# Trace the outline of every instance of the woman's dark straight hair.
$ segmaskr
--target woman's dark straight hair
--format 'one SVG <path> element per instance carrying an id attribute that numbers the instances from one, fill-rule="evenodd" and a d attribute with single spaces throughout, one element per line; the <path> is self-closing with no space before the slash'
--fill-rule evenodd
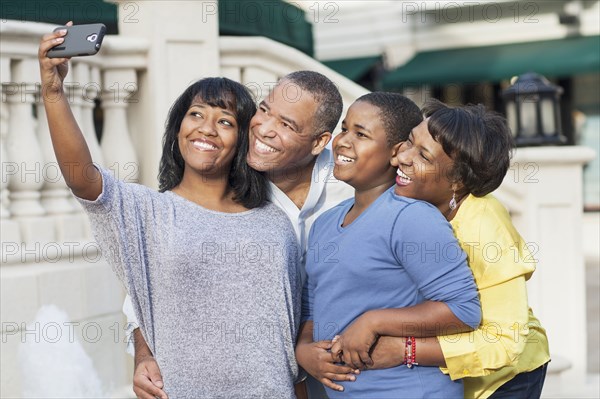
<path id="1" fill-rule="evenodd" d="M 268 198 L 268 183 L 264 175 L 249 167 L 246 160 L 249 144 L 249 129 L 250 121 L 256 111 L 256 105 L 248 89 L 239 83 L 226 78 L 219 77 L 203 78 L 189 86 L 177 99 L 172 106 L 168 114 L 162 146 L 162 153 L 159 169 L 159 191 L 163 192 L 174 188 L 182 181 L 184 167 L 184 161 L 178 145 L 178 135 L 182 121 L 192 103 L 196 99 L 211 106 L 226 109 L 234 113 L 238 126 L 238 136 L 236 153 L 231 165 L 228 179 L 228 183 L 235 195 L 234 200 L 245 207 L 250 209 L 264 205 Z"/>

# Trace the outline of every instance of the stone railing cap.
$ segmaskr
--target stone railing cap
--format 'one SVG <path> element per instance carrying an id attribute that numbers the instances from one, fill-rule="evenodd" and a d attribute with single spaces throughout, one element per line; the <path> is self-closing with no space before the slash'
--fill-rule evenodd
<path id="1" fill-rule="evenodd" d="M 540 162 L 558 164 L 566 164 L 579 163 L 584 164 L 594 159 L 597 155 L 595 151 L 592 148 L 583 146 L 555 146 L 551 147 L 522 147 L 515 150 L 513 156 L 513 161 L 526 162 Z"/>

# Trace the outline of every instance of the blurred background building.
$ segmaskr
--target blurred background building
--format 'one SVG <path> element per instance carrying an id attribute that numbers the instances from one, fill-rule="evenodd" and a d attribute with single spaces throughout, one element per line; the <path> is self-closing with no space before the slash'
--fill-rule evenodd
<path id="1" fill-rule="evenodd" d="M 280 77 L 293 70 L 312 69 L 328 75 L 340 88 L 346 106 L 369 90 L 401 91 L 420 105 L 431 96 L 451 104 L 479 103 L 510 116 L 520 145 L 504 183 L 495 195 L 508 207 L 519 230 L 534 250 L 539 267 L 528 285 L 531 305 L 548 332 L 553 357 L 544 397 L 599 397 L 600 171 L 597 154 L 600 150 L 600 1 L 307 1 L 251 0 L 247 1 L 71 0 L 6 0 L 0 7 L 0 69 L 2 89 L 0 120 L 2 171 L 0 213 L 2 247 L 0 263 L 2 336 L 0 371 L 0 397 L 131 397 L 132 360 L 125 353 L 124 319 L 120 311 L 124 292 L 94 244 L 86 218 L 61 179 L 51 147 L 40 96 L 37 48 L 41 36 L 71 19 L 77 24 L 103 22 L 109 33 L 98 56 L 73 58 L 66 86 L 73 110 L 89 142 L 94 159 L 124 179 L 155 187 L 164 121 L 171 102 L 190 82 L 205 76 L 223 75 L 244 83 L 259 100 Z M 532 71 L 548 79 L 525 96 L 520 85 Z"/>

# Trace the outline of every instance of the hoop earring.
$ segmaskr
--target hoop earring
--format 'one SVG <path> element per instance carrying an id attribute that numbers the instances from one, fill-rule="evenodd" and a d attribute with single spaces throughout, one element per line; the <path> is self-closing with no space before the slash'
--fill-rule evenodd
<path id="1" fill-rule="evenodd" d="M 453 211 L 457 208 L 456 193 L 453 189 L 453 193 L 452 198 L 449 203 L 449 207 L 451 211 Z"/>

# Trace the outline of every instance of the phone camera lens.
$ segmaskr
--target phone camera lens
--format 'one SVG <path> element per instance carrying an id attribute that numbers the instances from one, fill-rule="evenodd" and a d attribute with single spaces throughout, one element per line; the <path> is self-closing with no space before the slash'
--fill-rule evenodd
<path id="1" fill-rule="evenodd" d="M 98 36 L 98 35 L 94 33 L 94 34 L 89 35 L 87 38 L 88 41 L 91 42 L 95 42 L 97 40 Z"/>

